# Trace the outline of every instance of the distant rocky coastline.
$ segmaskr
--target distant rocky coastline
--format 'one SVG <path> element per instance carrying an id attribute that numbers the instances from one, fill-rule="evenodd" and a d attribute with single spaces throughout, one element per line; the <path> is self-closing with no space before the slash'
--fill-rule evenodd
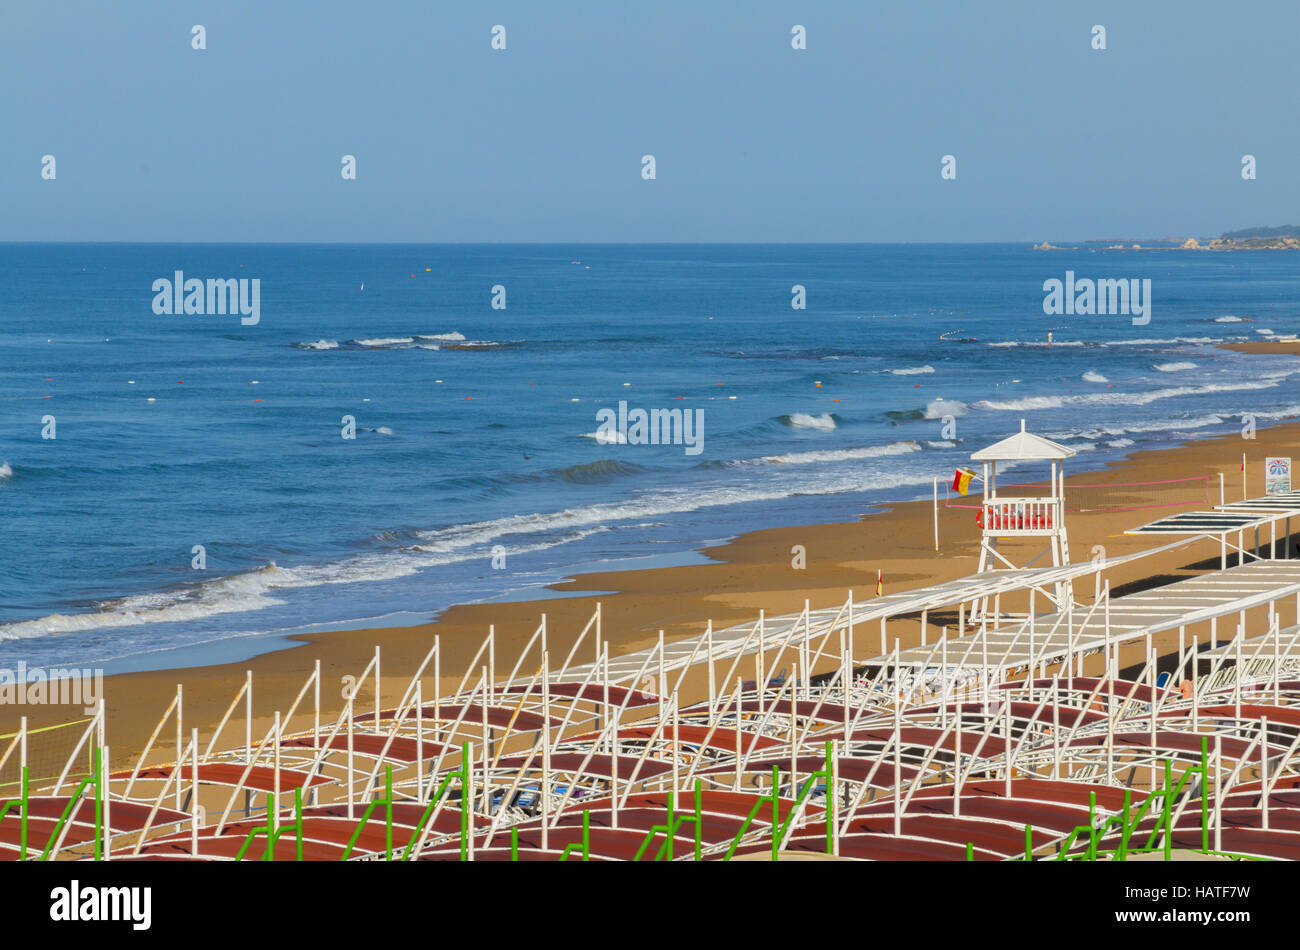
<path id="1" fill-rule="evenodd" d="M 1223 251 L 1246 250 L 1300 250 L 1300 227 L 1284 225 L 1276 227 L 1262 227 L 1224 233 L 1221 237 L 1209 239 L 1196 237 L 1147 239 L 1141 241 L 1110 239 L 1089 239 L 1084 245 L 1105 245 L 1105 250 L 1142 249 L 1177 249 Z M 1032 246 L 1032 250 L 1058 250 L 1065 249 L 1046 241 Z"/>

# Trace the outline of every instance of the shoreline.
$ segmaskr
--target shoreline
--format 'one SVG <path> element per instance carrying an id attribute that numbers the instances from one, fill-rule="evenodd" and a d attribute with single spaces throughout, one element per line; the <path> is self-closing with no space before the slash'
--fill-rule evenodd
<path id="1" fill-rule="evenodd" d="M 700 634 L 710 619 L 716 628 L 756 619 L 761 609 L 771 616 L 801 611 L 806 597 L 814 608 L 841 604 L 851 589 L 857 601 L 871 597 L 878 568 L 884 571 L 886 593 L 951 580 L 976 571 L 979 540 L 972 510 L 939 507 L 940 551 L 934 552 L 932 503 L 928 500 L 876 505 L 849 522 L 761 529 L 697 552 L 708 563 L 579 574 L 550 588 L 556 597 L 452 606 L 431 622 L 400 626 L 351 628 L 276 637 L 293 643 L 245 661 L 105 675 L 104 690 L 114 761 L 137 755 L 182 683 L 186 727 L 210 733 L 243 683 L 248 669 L 255 673 L 255 731 L 267 729 L 274 711 L 287 709 L 319 659 L 322 669 L 322 717 L 336 716 L 341 709 L 344 678 L 358 675 L 381 646 L 383 695 L 394 702 L 438 635 L 442 639 L 442 689 L 454 690 L 491 624 L 496 629 L 497 669 L 510 666 L 545 614 L 551 651 L 565 653 L 600 602 L 604 637 L 613 655 L 653 646 L 661 629 L 667 640 Z M 1170 448 L 1139 451 L 1097 470 L 1067 474 L 1066 486 L 1123 484 L 1122 509 L 1070 514 L 1072 560 L 1092 558 L 1095 545 L 1105 545 L 1108 558 L 1159 546 L 1153 538 L 1124 536 L 1122 531 L 1169 513 L 1211 507 L 1218 503 L 1218 473 L 1223 473 L 1227 499 L 1241 498 L 1240 458 L 1244 447 L 1248 457 L 1248 495 L 1263 495 L 1262 458 L 1270 454 L 1300 455 L 1300 420 L 1260 429 L 1250 442 L 1235 433 L 1198 439 Z M 1209 542 L 1202 542 L 1115 569 L 1116 589 L 1155 576 L 1171 576 L 1212 554 Z M 18 714 L 27 715 L 31 729 L 80 718 L 80 710 L 64 706 L 0 707 L 0 733 L 16 729 Z M 1193 490 L 1179 506 L 1164 485 L 1129 485 L 1202 476 L 1207 479 Z M 892 627 L 905 647 L 920 641 L 920 623 L 906 618 Z M 1020 564 L 1039 548 L 1024 540 L 1003 549 Z M 797 545 L 805 548 L 806 566 L 796 569 L 792 552 Z"/>

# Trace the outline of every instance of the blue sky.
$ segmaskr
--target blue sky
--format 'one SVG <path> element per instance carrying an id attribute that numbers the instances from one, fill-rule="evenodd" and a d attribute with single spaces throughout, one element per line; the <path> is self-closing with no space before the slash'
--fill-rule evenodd
<path id="1" fill-rule="evenodd" d="M 951 2 L 947 0 L 679 2 L 251 2 L 68 4 L 5 0 L 0 21 L 0 240 L 191 241 L 1012 241 L 1210 235 L 1252 225 L 1300 223 L 1300 2 Z M 957 180 L 940 179 L 942 155 L 957 156 Z M 1239 175 L 1243 154 L 1257 156 L 1257 181 Z M 339 176 L 343 154 L 357 156 L 357 180 Z M 1107 27 L 1107 50 L 1090 48 L 1093 24 Z M 191 49 L 192 25 L 207 27 L 207 50 Z M 489 47 L 494 24 L 507 27 L 507 50 Z M 807 50 L 790 49 L 794 24 L 807 28 Z M 56 156 L 57 180 L 39 176 L 44 154 Z M 642 180 L 640 159 L 655 155 L 657 180 Z"/>

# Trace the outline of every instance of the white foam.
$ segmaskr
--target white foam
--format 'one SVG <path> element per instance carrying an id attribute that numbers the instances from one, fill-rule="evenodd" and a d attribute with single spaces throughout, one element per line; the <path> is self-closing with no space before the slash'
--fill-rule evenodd
<path id="1" fill-rule="evenodd" d="M 938 419 L 950 415 L 956 417 L 965 415 L 969 408 L 967 404 L 959 400 L 948 400 L 939 398 L 928 403 L 924 415 L 925 419 Z"/>
<path id="2" fill-rule="evenodd" d="M 453 342 L 465 341 L 466 337 L 460 333 L 453 331 L 453 332 L 434 334 L 419 334 L 418 337 L 424 340 L 431 340 Z"/>
<path id="3" fill-rule="evenodd" d="M 787 417 L 791 426 L 815 428 L 821 430 L 832 430 L 836 428 L 836 423 L 831 413 L 825 413 L 818 415 L 813 415 L 802 413 L 792 413 Z"/>
<path id="4" fill-rule="evenodd" d="M 317 350 L 334 349 L 339 347 L 339 342 L 336 340 L 320 339 L 315 341 L 298 343 L 297 346 L 306 349 L 313 349 Z"/>
<path id="5" fill-rule="evenodd" d="M 617 431 L 602 430 L 582 434 L 581 437 L 594 439 L 601 444 L 627 444 L 627 434 Z"/>
<path id="6" fill-rule="evenodd" d="M 414 342 L 414 337 L 394 337 L 363 339 L 359 339 L 354 341 L 357 345 L 369 347 L 380 347 L 404 344 L 410 344 Z"/>
<path id="7" fill-rule="evenodd" d="M 1118 439 L 1110 440 L 1106 443 L 1109 447 L 1118 448 L 1128 447 L 1135 444 L 1133 440 L 1126 438 L 1120 438 Z"/>
<path id="8" fill-rule="evenodd" d="M 921 445 L 914 441 L 902 441 L 888 444 L 850 449 L 802 452 L 763 457 L 761 461 L 774 464 L 803 464 L 826 463 L 902 455 L 921 451 Z"/>
<path id="9" fill-rule="evenodd" d="M 13 471 L 9 463 L 7 461 L 0 464 L 0 479 L 7 479 L 13 476 Z"/>
<path id="10" fill-rule="evenodd" d="M 1108 382 L 1108 378 L 1101 374 L 1093 370 L 1089 370 L 1083 374 L 1081 378 L 1085 381 L 1096 383 L 1104 383 Z"/>
<path id="11" fill-rule="evenodd" d="M 1156 364 L 1152 368 L 1162 372 L 1178 372 L 1197 368 L 1198 364 L 1191 362 L 1172 362 Z"/>
<path id="12" fill-rule="evenodd" d="M 1219 323 L 1231 323 L 1244 322 L 1243 318 L 1233 315 L 1226 315 L 1214 319 L 1214 322 Z"/>
<path id="13" fill-rule="evenodd" d="M 886 369 L 885 372 L 896 375 L 905 376 L 923 374 L 931 374 L 935 372 L 934 366 L 925 365 L 919 367 Z"/>
<path id="14" fill-rule="evenodd" d="M 1064 403 L 1062 397 L 1052 396 L 1037 396 L 1011 400 L 981 400 L 975 404 L 977 408 L 992 410 L 1032 410 L 1058 408 Z"/>

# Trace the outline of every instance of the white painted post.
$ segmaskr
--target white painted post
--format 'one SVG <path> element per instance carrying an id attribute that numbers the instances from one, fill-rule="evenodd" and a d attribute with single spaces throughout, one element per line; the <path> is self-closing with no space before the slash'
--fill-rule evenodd
<path id="1" fill-rule="evenodd" d="M 938 502 L 938 487 L 939 479 L 935 477 L 933 483 L 933 507 L 934 549 L 937 553 L 939 549 L 939 525 Z"/>
<path id="2" fill-rule="evenodd" d="M 1262 811 L 1262 826 L 1265 831 L 1269 830 L 1269 800 L 1270 796 L 1268 782 L 1268 719 L 1265 715 L 1261 720 L 1261 741 L 1260 746 L 1261 756 L 1260 779 L 1261 783 Z"/>
<path id="3" fill-rule="evenodd" d="M 192 728 L 192 754 L 191 758 L 192 766 L 191 817 L 191 855 L 197 857 L 198 853 L 199 809 L 199 751 L 198 728 Z M 181 783 L 178 777 L 178 785 Z"/>

